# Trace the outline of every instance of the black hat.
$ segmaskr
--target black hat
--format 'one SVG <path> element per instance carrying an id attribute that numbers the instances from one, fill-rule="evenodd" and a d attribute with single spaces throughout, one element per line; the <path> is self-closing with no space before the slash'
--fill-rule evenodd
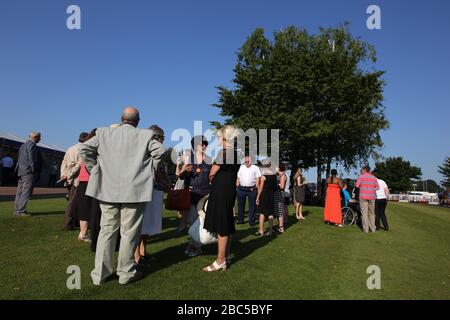
<path id="1" fill-rule="evenodd" d="M 81 134 L 80 132 L 79 138 L 79 142 L 84 142 L 89 135 L 90 134 L 86 132 L 82 132 Z"/>

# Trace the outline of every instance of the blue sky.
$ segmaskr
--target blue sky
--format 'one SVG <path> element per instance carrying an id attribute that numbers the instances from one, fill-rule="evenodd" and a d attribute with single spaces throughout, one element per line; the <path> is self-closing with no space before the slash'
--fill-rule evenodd
<path id="1" fill-rule="evenodd" d="M 203 120 L 206 126 L 210 120 L 220 120 L 219 110 L 211 106 L 218 98 L 215 87 L 219 85 L 231 86 L 237 50 L 256 27 L 263 27 L 269 37 L 276 30 L 293 25 L 316 32 L 320 26 L 333 27 L 350 20 L 352 33 L 375 45 L 378 53 L 377 67 L 386 71 L 385 107 L 392 127 L 382 134 L 385 144 L 383 156 L 402 156 L 423 169 L 423 177 L 442 180 L 436 169 L 450 153 L 449 142 L 450 58 L 450 1 L 327 1 L 323 0 L 309 1 L 233 1 L 200 0 L 194 1 L 148 1 L 56 0 L 24 1 L 0 1 L 0 130 L 24 136 L 31 130 L 40 130 L 43 134 L 43 142 L 68 147 L 74 142 L 80 131 L 119 122 L 120 110 L 126 105 L 136 105 L 141 109 L 142 127 L 157 123 L 166 130 L 166 137 L 176 128 L 193 129 L 193 120 Z M 81 7 L 82 30 L 69 31 L 66 27 L 66 9 L 72 3 Z M 366 26 L 366 7 L 375 3 L 381 7 L 382 30 L 368 30 Z"/>

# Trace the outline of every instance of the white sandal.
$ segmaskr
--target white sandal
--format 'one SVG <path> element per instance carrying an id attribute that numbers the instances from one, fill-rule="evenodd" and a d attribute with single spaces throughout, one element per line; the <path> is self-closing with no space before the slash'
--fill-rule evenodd
<path id="1" fill-rule="evenodd" d="M 227 269 L 227 264 L 226 260 L 223 264 L 219 265 L 215 260 L 214 263 L 212 265 L 208 266 L 202 270 L 205 272 L 214 272 L 220 270 L 224 271 L 225 270 Z"/>

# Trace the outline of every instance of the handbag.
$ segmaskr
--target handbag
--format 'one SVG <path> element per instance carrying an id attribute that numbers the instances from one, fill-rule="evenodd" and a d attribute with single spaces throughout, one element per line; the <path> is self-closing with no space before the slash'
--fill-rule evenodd
<path id="1" fill-rule="evenodd" d="M 209 196 L 206 196 L 200 200 L 197 206 L 198 216 L 194 223 L 190 227 L 188 233 L 193 241 L 197 243 L 202 245 L 206 245 L 210 244 L 217 243 L 218 240 L 216 235 L 209 232 L 204 228 L 205 214 Z"/>
<path id="2" fill-rule="evenodd" d="M 168 191 L 166 200 L 165 204 L 165 208 L 168 210 L 177 210 L 175 211 L 189 210 L 191 205 L 191 193 L 189 189 L 188 188 L 184 188 L 178 189 L 176 188 L 182 186 L 181 185 L 181 184 L 178 180 L 175 188 Z"/>

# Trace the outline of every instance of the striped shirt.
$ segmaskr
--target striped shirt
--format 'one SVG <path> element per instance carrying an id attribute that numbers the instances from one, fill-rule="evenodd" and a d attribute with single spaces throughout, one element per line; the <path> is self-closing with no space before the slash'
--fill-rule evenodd
<path id="1" fill-rule="evenodd" d="M 380 189 L 379 188 L 379 185 L 377 179 L 371 174 L 366 172 L 359 177 L 358 178 L 356 183 L 356 187 L 359 188 L 359 199 L 366 200 L 374 200 L 377 198 L 376 195 L 376 190 Z"/>

